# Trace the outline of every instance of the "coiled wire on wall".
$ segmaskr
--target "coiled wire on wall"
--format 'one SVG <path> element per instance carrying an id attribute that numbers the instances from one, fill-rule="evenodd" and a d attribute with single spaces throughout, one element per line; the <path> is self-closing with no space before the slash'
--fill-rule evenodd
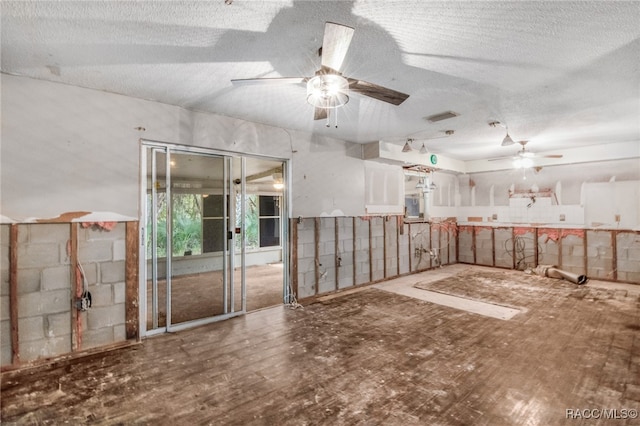
<path id="1" fill-rule="evenodd" d="M 434 247 L 428 248 L 431 240 L 431 233 L 427 236 L 425 231 L 430 231 L 431 227 L 426 227 L 410 236 L 414 244 L 414 256 L 419 259 L 416 265 L 420 265 L 423 261 L 434 260 L 436 266 L 442 266 L 442 254 L 449 250 L 452 241 L 455 237 L 455 233 L 451 232 L 447 232 L 448 238 L 441 247 Z M 437 222 L 429 222 L 432 224 L 440 224 L 445 222 Z M 441 228 L 439 232 L 443 232 Z M 424 255 L 428 253 L 428 257 Z"/>
<path id="2" fill-rule="evenodd" d="M 513 238 L 510 238 L 504 241 L 504 248 L 507 255 L 513 259 L 515 255 L 515 269 L 520 270 L 524 270 L 532 266 L 536 266 L 535 263 L 536 257 L 539 257 L 542 253 L 542 248 L 540 244 L 537 245 L 537 255 L 531 248 L 531 253 L 527 255 L 527 240 L 531 240 L 531 245 L 533 245 L 534 239 L 532 238 L 526 238 L 521 236 L 517 236 Z"/>

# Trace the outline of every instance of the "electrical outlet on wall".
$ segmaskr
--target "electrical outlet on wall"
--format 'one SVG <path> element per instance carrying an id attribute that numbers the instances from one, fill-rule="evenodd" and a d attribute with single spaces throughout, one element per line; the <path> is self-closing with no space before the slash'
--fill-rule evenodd
<path id="1" fill-rule="evenodd" d="M 565 221 L 566 219 L 566 218 L 565 214 L 560 214 L 559 220 L 561 221 Z"/>
<path id="2" fill-rule="evenodd" d="M 621 215 L 620 214 L 616 214 L 615 217 L 615 222 L 618 222 L 619 223 L 621 219 Z"/>
<path id="3" fill-rule="evenodd" d="M 498 215 L 494 213 L 493 215 L 492 213 L 492 220 L 496 220 L 498 219 Z"/>

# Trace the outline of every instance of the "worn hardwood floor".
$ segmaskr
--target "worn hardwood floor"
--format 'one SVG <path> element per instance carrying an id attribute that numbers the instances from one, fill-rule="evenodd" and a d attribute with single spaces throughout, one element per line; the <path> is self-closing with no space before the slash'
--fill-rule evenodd
<path id="1" fill-rule="evenodd" d="M 2 420 L 3 424 L 302 425 L 637 425 L 640 420 L 630 418 L 640 407 L 640 293 L 636 287 L 578 286 L 564 281 L 528 276 L 520 272 L 455 265 L 398 279 L 393 285 L 427 286 L 431 289 L 521 308 L 523 312 L 506 321 L 418 300 L 371 287 L 319 299 L 318 303 L 294 310 L 283 306 L 261 310 L 242 317 L 173 334 L 150 338 L 137 346 L 27 370 L 2 374 Z M 567 410 L 592 415 L 600 413 L 600 419 L 567 419 Z M 606 419 L 600 410 L 606 410 L 620 419 Z"/>

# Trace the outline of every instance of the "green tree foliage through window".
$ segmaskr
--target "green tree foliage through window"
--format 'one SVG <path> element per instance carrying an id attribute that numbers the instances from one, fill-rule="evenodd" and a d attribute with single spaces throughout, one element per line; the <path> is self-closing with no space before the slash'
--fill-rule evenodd
<path id="1" fill-rule="evenodd" d="M 198 194 L 173 194 L 172 231 L 172 256 L 182 256 L 189 252 L 194 255 L 202 253 L 202 197 Z M 166 257 L 167 252 L 166 245 L 167 198 L 165 192 L 159 192 L 157 196 L 157 257 Z M 152 242 L 152 230 L 150 225 L 147 234 L 147 256 L 151 258 Z M 151 212 L 152 204 L 151 195 L 148 195 L 148 223 L 151 224 Z"/>

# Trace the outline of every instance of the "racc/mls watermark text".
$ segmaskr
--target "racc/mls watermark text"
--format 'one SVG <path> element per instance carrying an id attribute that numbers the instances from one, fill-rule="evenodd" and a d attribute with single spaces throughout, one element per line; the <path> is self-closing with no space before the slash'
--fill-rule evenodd
<path id="1" fill-rule="evenodd" d="M 565 415 L 567 419 L 592 419 L 621 420 L 634 419 L 638 418 L 638 410 L 634 409 L 620 408 L 622 409 L 594 408 L 581 409 L 579 408 L 568 408 Z"/>

